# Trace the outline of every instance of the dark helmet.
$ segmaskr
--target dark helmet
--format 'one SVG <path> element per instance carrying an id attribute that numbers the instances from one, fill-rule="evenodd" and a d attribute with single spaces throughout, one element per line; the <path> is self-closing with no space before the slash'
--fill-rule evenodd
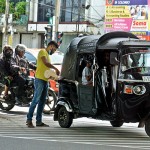
<path id="1" fill-rule="evenodd" d="M 11 58 L 13 54 L 13 50 L 11 46 L 9 45 L 5 45 L 3 48 L 3 57 L 7 58 Z"/>
<path id="2" fill-rule="evenodd" d="M 18 44 L 15 49 L 15 54 L 18 55 L 19 55 L 19 52 L 26 52 L 24 51 L 28 48 L 23 44 Z"/>

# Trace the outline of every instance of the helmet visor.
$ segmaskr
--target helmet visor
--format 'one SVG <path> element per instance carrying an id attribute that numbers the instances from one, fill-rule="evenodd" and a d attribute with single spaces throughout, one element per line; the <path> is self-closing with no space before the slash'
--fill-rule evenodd
<path id="1" fill-rule="evenodd" d="M 6 49 L 5 51 L 5 55 L 4 53 L 5 57 L 11 57 L 13 54 L 13 50 L 11 49 Z"/>

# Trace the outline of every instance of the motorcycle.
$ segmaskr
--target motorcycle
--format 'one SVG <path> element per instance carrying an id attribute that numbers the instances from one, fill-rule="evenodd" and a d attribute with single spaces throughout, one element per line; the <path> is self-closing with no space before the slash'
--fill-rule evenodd
<path id="1" fill-rule="evenodd" d="M 15 105 L 17 97 L 19 90 L 18 87 L 15 83 L 13 84 L 9 87 L 8 95 L 9 96 L 5 97 L 4 96 L 5 87 L 4 82 L 1 81 L 0 84 L 0 108 L 5 111 L 10 111 L 16 104 Z M 24 97 L 20 102 L 27 104 L 28 104 L 32 101 L 34 93 L 34 82 L 35 78 L 31 76 L 24 76 L 25 81 L 26 80 L 24 88 Z M 44 108 L 43 113 L 47 114 L 51 113 L 49 112 L 54 110 L 54 109 L 57 98 L 57 97 L 54 90 L 49 87 L 48 90 L 48 94 L 46 100 L 46 102 Z"/>

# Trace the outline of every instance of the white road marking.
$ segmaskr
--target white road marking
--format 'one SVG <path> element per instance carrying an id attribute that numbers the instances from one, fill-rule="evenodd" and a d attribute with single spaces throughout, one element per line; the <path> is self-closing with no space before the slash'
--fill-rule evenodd
<path id="1" fill-rule="evenodd" d="M 3 113 L 0 117 L 1 121 L 0 128 L 0 137 L 4 137 L 18 139 L 33 140 L 57 142 L 61 142 L 72 143 L 80 144 L 101 145 L 110 146 L 123 148 L 124 147 L 126 148 L 146 150 L 146 149 L 150 149 L 150 144 L 149 139 L 145 132 L 144 128 L 137 128 L 137 124 L 126 124 L 122 126 L 124 127 L 118 128 L 113 128 L 108 121 L 103 121 L 91 119 L 83 118 L 78 119 L 74 120 L 74 122 L 71 128 L 67 129 L 66 129 L 59 127 L 58 122 L 54 122 L 53 120 L 53 116 L 44 115 L 44 116 L 43 120 L 47 122 L 46 123 L 50 124 L 50 127 L 42 128 L 43 127 L 31 129 L 25 126 L 26 114 L 20 115 Z"/>

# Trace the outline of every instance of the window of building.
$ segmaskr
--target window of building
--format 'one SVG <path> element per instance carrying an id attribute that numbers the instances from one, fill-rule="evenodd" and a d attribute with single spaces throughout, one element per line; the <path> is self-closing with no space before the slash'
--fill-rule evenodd
<path id="1" fill-rule="evenodd" d="M 60 15 L 60 22 L 75 22 L 79 21 L 79 22 L 84 20 L 84 17 L 85 9 L 82 9 L 82 6 L 85 6 L 85 0 L 61 0 L 61 4 Z"/>
<path id="2" fill-rule="evenodd" d="M 85 1 L 87 0 L 61 0 L 60 17 L 60 22 L 75 22 L 79 21 L 79 22 L 84 20 L 85 8 L 82 8 L 82 6 L 85 6 Z M 55 10 L 55 0 L 39 0 L 38 3 L 38 22 L 48 22 L 50 17 L 54 16 Z"/>
<path id="3" fill-rule="evenodd" d="M 38 3 L 38 22 L 48 22 L 50 17 L 52 17 L 53 16 L 55 12 L 54 13 L 55 9 L 55 0 L 39 0 Z"/>

